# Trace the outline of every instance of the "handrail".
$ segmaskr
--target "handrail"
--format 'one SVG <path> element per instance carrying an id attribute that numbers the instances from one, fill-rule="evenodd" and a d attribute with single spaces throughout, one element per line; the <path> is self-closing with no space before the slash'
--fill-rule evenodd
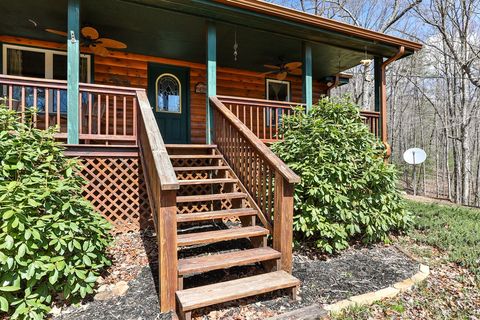
<path id="1" fill-rule="evenodd" d="M 142 143 L 148 143 L 153 156 L 154 165 L 156 170 L 156 173 L 160 181 L 161 190 L 179 190 L 179 184 L 174 170 L 155 118 L 149 103 L 145 90 L 137 90 L 137 95 L 139 103 L 139 109 L 142 121 L 141 120 L 142 127 L 145 131 L 146 136 L 139 136 L 139 139 L 143 139 Z"/>
<path id="2" fill-rule="evenodd" d="M 283 140 L 282 131 L 284 124 L 281 117 L 292 115 L 296 106 L 305 107 L 304 103 L 277 101 L 265 100 L 231 96 L 217 96 L 218 99 L 264 143 L 271 143 Z M 380 113 L 375 111 L 360 110 L 363 121 L 377 137 L 380 137 Z"/>
<path id="3" fill-rule="evenodd" d="M 0 74 L 0 83 L 8 85 L 14 85 L 45 88 L 52 89 L 56 89 L 67 90 L 67 80 L 60 80 L 37 78 L 17 76 L 7 75 Z M 79 83 L 80 90 L 105 93 L 104 92 L 113 94 L 136 95 L 137 90 L 141 90 L 141 88 L 126 87 L 122 87 L 109 85 L 86 83 Z"/>
<path id="4" fill-rule="evenodd" d="M 210 100 L 217 110 L 222 113 L 231 124 L 235 126 L 257 151 L 261 153 L 266 161 L 271 165 L 290 183 L 299 183 L 301 178 L 297 175 L 277 156 L 241 121 L 218 99 L 219 98 L 215 96 L 210 98 Z"/>
<path id="5" fill-rule="evenodd" d="M 300 178 L 257 137 L 254 133 L 223 104 L 218 97 L 212 96 L 210 100 L 213 110 L 214 140 L 219 150 L 227 161 L 244 188 L 248 191 L 248 198 L 252 201 L 251 205 L 258 210 L 258 217 L 266 228 L 273 229 L 273 248 L 281 253 L 280 264 L 280 269 L 288 272 L 292 271 L 293 212 L 293 196 L 295 183 L 300 182 Z"/>
<path id="6" fill-rule="evenodd" d="M 101 144 L 105 145 L 124 144 L 136 144 L 137 136 L 137 88 L 118 87 L 107 85 L 80 83 L 79 88 L 78 131 L 80 143 L 91 145 Z M 26 112 L 33 107 L 37 107 L 38 111 L 33 117 L 33 124 L 40 129 L 45 129 L 52 126 L 57 126 L 58 131 L 55 135 L 56 139 L 63 140 L 67 139 L 68 126 L 67 121 L 68 108 L 67 103 L 67 81 L 5 75 L 0 75 L 0 90 L 2 94 L 2 98 L 9 109 L 17 112 L 21 121 L 25 121 Z"/>
<path id="7" fill-rule="evenodd" d="M 175 311 L 175 293 L 177 289 L 177 268 L 178 264 L 177 247 L 177 220 L 176 193 L 179 188 L 179 184 L 151 107 L 146 94 L 144 90 L 137 90 L 136 94 L 139 104 L 138 143 L 140 157 L 151 210 L 155 225 L 157 240 L 159 268 L 159 299 L 162 312 Z"/>
<path id="8" fill-rule="evenodd" d="M 261 106 L 282 107 L 287 107 L 289 108 L 299 106 L 303 107 L 307 105 L 306 104 L 298 102 L 282 101 L 268 100 L 249 98 L 240 97 L 232 96 L 217 95 L 217 98 L 221 100 L 224 103 L 243 103 L 248 102 L 249 105 Z"/>

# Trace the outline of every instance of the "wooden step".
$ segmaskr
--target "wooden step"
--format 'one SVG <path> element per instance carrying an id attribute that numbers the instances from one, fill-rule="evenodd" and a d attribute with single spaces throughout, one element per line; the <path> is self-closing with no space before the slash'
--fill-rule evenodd
<path id="1" fill-rule="evenodd" d="M 194 185 L 213 184 L 231 183 L 235 183 L 239 181 L 237 179 L 227 178 L 215 178 L 213 179 L 203 179 L 183 180 L 178 180 L 179 185 L 183 186 L 188 185 Z"/>
<path id="2" fill-rule="evenodd" d="M 257 212 L 255 209 L 247 208 L 239 208 L 237 209 L 231 209 L 225 210 L 211 211 L 195 213 L 181 214 L 177 214 L 177 222 L 180 223 L 188 222 L 201 221 L 220 219 L 227 217 L 253 216 L 257 214 Z"/>
<path id="3" fill-rule="evenodd" d="M 177 236 L 177 243 L 179 247 L 195 245 L 202 244 L 207 244 L 231 240 L 244 238 L 259 237 L 269 235 L 269 230 L 259 226 L 252 226 L 250 227 L 238 228 L 194 233 L 182 234 Z"/>
<path id="4" fill-rule="evenodd" d="M 219 170 L 227 170 L 230 168 L 227 166 L 198 166 L 194 167 L 174 167 L 174 171 L 200 171 Z"/>
<path id="5" fill-rule="evenodd" d="M 246 265 L 258 262 L 273 260 L 281 258 L 281 253 L 269 247 L 262 247 L 260 248 L 250 249 L 219 254 L 182 259 L 178 259 L 178 275 L 183 276 L 198 273 L 208 272 L 209 271 L 229 268 L 235 266 L 239 266 Z"/>
<path id="6" fill-rule="evenodd" d="M 224 157 L 221 155 L 215 155 L 211 154 L 207 155 L 203 154 L 187 155 L 180 154 L 182 155 L 177 155 L 173 154 L 175 155 L 169 155 L 170 159 L 221 159 Z"/>
<path id="7" fill-rule="evenodd" d="M 168 149 L 212 149 L 217 148 L 217 145 L 213 144 L 167 144 L 164 146 Z"/>
<path id="8" fill-rule="evenodd" d="M 300 281 L 285 271 L 277 271 L 249 277 L 194 288 L 178 291 L 176 292 L 177 300 L 179 304 L 179 309 L 181 313 L 189 312 L 196 309 L 221 303 L 274 291 L 282 289 L 295 288 L 300 285 Z M 187 313 L 186 317 L 187 319 L 191 316 Z"/>
<path id="9" fill-rule="evenodd" d="M 231 193 L 226 193 L 212 194 L 202 195 L 182 196 L 178 196 L 177 199 L 177 203 L 199 202 L 206 201 L 225 200 L 238 199 L 245 198 L 248 196 L 244 193 L 238 192 L 235 192 Z"/>

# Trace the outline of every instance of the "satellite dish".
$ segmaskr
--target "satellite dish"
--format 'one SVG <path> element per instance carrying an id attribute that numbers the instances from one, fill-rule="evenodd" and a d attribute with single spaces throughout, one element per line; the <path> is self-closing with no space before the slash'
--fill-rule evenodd
<path id="1" fill-rule="evenodd" d="M 420 164 L 424 162 L 426 160 L 427 156 L 426 152 L 422 149 L 418 148 L 411 148 L 407 150 L 406 150 L 403 155 L 404 160 L 409 164 L 414 165 Z"/>

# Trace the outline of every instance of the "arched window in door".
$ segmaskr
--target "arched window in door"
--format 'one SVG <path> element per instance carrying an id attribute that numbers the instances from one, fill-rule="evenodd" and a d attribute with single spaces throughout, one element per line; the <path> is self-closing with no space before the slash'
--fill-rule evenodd
<path id="1" fill-rule="evenodd" d="M 181 84 L 178 78 L 172 74 L 165 73 L 159 76 L 156 81 L 156 112 L 182 113 L 182 104 L 181 97 L 182 91 Z"/>

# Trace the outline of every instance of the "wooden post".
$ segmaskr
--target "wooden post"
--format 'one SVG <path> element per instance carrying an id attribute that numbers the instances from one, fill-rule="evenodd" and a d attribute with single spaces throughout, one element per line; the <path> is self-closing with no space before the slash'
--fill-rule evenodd
<path id="1" fill-rule="evenodd" d="M 206 104 L 207 108 L 206 139 L 208 144 L 212 143 L 213 127 L 213 111 L 210 105 L 209 97 L 216 96 L 216 26 L 213 22 L 209 21 L 207 23 L 207 58 L 206 65 L 207 85 Z"/>
<path id="2" fill-rule="evenodd" d="M 292 255 L 293 233 L 293 202 L 294 184 L 289 183 L 279 172 L 276 172 L 275 177 L 274 221 L 273 232 L 273 248 L 281 253 L 281 270 L 291 273 L 292 271 Z"/>
<path id="3" fill-rule="evenodd" d="M 68 0 L 68 11 L 67 62 L 67 144 L 79 144 L 79 77 L 80 53 L 80 49 L 79 45 L 80 39 L 80 0 Z"/>
<path id="4" fill-rule="evenodd" d="M 176 197 L 176 190 L 162 190 L 160 193 L 160 206 L 157 211 L 158 241 L 159 284 L 160 292 L 160 303 L 162 312 L 175 311 L 175 293 L 177 289 L 177 266 L 178 262 L 177 257 L 177 246 Z"/>
<path id="5" fill-rule="evenodd" d="M 306 105 L 307 112 L 311 110 L 313 101 L 313 97 L 312 76 L 313 73 L 312 68 L 312 49 L 310 44 L 303 42 L 302 45 L 303 66 L 302 64 L 303 73 L 302 71 L 303 79 L 302 86 L 303 100 Z"/>
<path id="6" fill-rule="evenodd" d="M 383 58 L 378 56 L 374 58 L 374 72 L 375 102 L 374 111 L 379 112 L 380 112 L 381 108 L 381 94 L 382 74 L 382 70 Z"/>

